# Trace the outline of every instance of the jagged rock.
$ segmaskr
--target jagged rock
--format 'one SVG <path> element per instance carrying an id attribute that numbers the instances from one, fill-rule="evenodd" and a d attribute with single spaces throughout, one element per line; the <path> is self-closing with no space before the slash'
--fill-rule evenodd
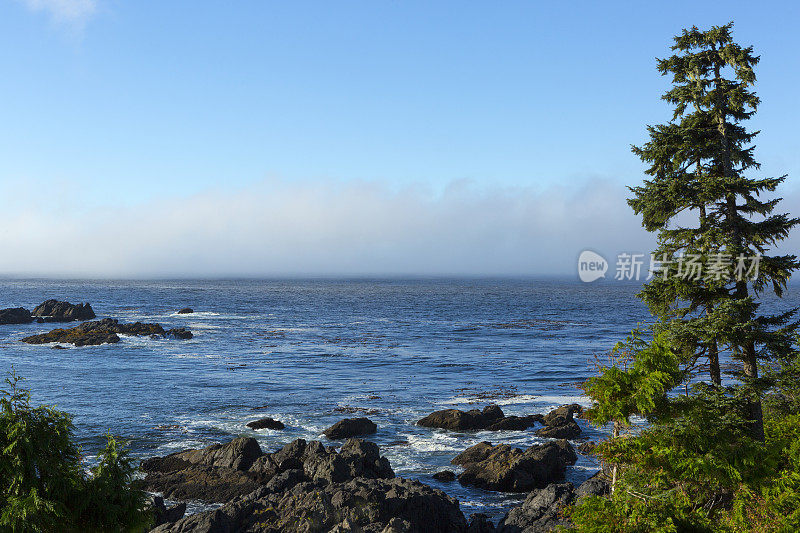
<path id="1" fill-rule="evenodd" d="M 467 530 L 467 533 L 495 533 L 496 529 L 493 523 L 489 520 L 488 516 L 482 513 L 473 513 L 470 517 Z"/>
<path id="2" fill-rule="evenodd" d="M 512 430 L 520 431 L 532 427 L 537 423 L 543 423 L 543 416 L 539 414 L 535 414 L 522 417 L 516 416 L 508 416 L 492 424 L 488 429 L 493 431 Z"/>
<path id="3" fill-rule="evenodd" d="M 556 426 L 561 425 L 573 419 L 573 414 L 580 414 L 583 409 L 581 405 L 576 403 L 572 404 L 563 405 L 551 411 L 546 415 L 544 417 L 543 424 L 550 426 Z"/>
<path id="4" fill-rule="evenodd" d="M 553 410 L 543 417 L 543 423 L 546 425 L 536 431 L 536 435 L 544 438 L 565 439 L 572 439 L 578 437 L 581 433 L 581 428 L 574 419 L 573 414 L 582 412 L 582 407 L 578 404 L 571 404 L 561 406 Z"/>
<path id="5" fill-rule="evenodd" d="M 263 487 L 218 509 L 186 517 L 173 524 L 160 526 L 153 531 L 160 533 L 179 533 L 188 532 L 201 533 L 245 531 L 252 532 L 301 532 L 309 533 L 361 531 L 365 532 L 462 533 L 466 531 L 467 524 L 457 502 L 442 492 L 415 481 L 397 478 L 389 479 L 369 479 L 357 478 L 343 483 L 307 482 L 296 484 L 291 490 L 275 492 Z"/>
<path id="6" fill-rule="evenodd" d="M 25 324 L 33 322 L 34 318 L 29 310 L 20 307 L 18 308 L 9 308 L 0 310 L 0 325 L 13 324 Z"/>
<path id="7" fill-rule="evenodd" d="M 164 334 L 164 336 L 171 336 L 175 338 L 183 340 L 187 340 L 193 338 L 193 333 L 189 330 L 185 328 L 181 327 L 182 328 L 175 328 L 167 330 Z"/>
<path id="8" fill-rule="evenodd" d="M 119 334 L 140 336 L 147 335 L 164 336 L 166 332 L 159 324 L 150 324 L 138 322 L 130 324 L 119 323 L 117 319 L 106 318 L 101 320 L 85 322 L 73 328 L 65 329 L 56 329 L 46 333 L 24 337 L 22 341 L 31 344 L 41 344 L 54 342 L 75 344 L 75 346 L 94 345 L 120 342 Z M 185 330 L 190 336 L 192 332 Z"/>
<path id="9" fill-rule="evenodd" d="M 571 445 L 566 440 L 531 446 L 524 450 L 504 444 L 494 446 L 488 442 L 482 442 L 466 450 L 454 458 L 451 463 L 464 466 L 464 470 L 457 478 L 462 485 L 472 485 L 483 489 L 507 492 L 524 492 L 543 487 L 550 483 L 563 480 L 567 464 L 574 464 L 576 457 Z"/>
<path id="10" fill-rule="evenodd" d="M 183 502 L 167 508 L 164 502 L 163 496 L 150 496 L 150 506 L 153 513 L 153 526 L 155 527 L 164 524 L 169 524 L 175 522 L 183 517 L 185 513 L 187 505 Z"/>
<path id="11" fill-rule="evenodd" d="M 186 308 L 184 308 L 178 311 L 178 314 L 190 314 L 194 313 L 193 309 L 188 307 Z"/>
<path id="12" fill-rule="evenodd" d="M 559 526 L 565 526 L 570 524 L 563 514 L 565 508 L 581 498 L 591 495 L 601 496 L 609 493 L 610 486 L 608 480 L 602 472 L 598 472 L 575 489 L 571 483 L 557 483 L 551 484 L 544 488 L 535 490 L 530 493 L 523 504 L 510 510 L 500 522 L 497 527 L 497 533 L 535 533 L 552 531 Z"/>
<path id="13" fill-rule="evenodd" d="M 272 418 L 266 417 L 264 418 L 247 423 L 246 426 L 250 428 L 255 430 L 266 429 L 281 430 L 285 428 L 285 425 L 281 422 Z"/>
<path id="14" fill-rule="evenodd" d="M 354 478 L 393 478 L 394 474 L 387 459 L 381 456 L 376 444 L 358 439 L 349 439 L 338 452 L 333 448 L 327 448 L 317 441 L 308 442 L 298 439 L 271 454 L 263 454 L 254 438 L 240 437 L 224 445 L 217 444 L 198 450 L 188 450 L 163 457 L 156 457 L 142 461 L 141 468 L 147 474 L 144 480 L 146 490 L 161 492 L 170 499 L 197 499 L 209 502 L 226 502 L 249 493 L 261 486 L 270 487 L 274 490 L 287 490 L 301 482 L 341 483 Z"/>
<path id="15" fill-rule="evenodd" d="M 570 420 L 563 424 L 552 426 L 546 426 L 538 429 L 535 433 L 538 436 L 546 438 L 561 439 L 573 439 L 577 437 L 581 434 L 581 429 L 577 423 L 573 420 Z"/>
<path id="16" fill-rule="evenodd" d="M 378 430 L 376 424 L 367 418 L 362 417 L 360 418 L 349 418 L 341 420 L 325 430 L 323 433 L 327 438 L 334 440 L 366 435 L 373 434 Z"/>
<path id="17" fill-rule="evenodd" d="M 521 506 L 516 507 L 508 512 L 498 525 L 497 529 L 498 533 L 535 533 L 551 531 L 560 526 L 569 524 L 563 515 L 563 510 L 575 500 L 572 483 L 559 483 L 551 484 L 546 487 L 532 491 Z"/>
<path id="18" fill-rule="evenodd" d="M 592 495 L 599 496 L 603 496 L 610 493 L 610 481 L 604 473 L 601 470 L 582 483 L 575 491 L 576 498 L 581 498 Z"/>
<path id="19" fill-rule="evenodd" d="M 493 404 L 487 406 L 482 410 L 474 409 L 467 411 L 463 411 L 456 409 L 447 409 L 433 412 L 417 422 L 419 426 L 452 430 L 463 431 L 491 430 L 495 431 L 506 430 L 524 430 L 533 426 L 536 422 L 542 423 L 543 415 L 531 415 L 522 417 L 516 416 L 505 416 L 502 410 L 499 406 Z"/>
<path id="20" fill-rule="evenodd" d="M 40 317 L 42 322 L 67 322 L 79 320 L 90 320 L 97 317 L 89 303 L 73 304 L 66 302 L 52 299 L 46 301 L 34 308 L 32 315 L 36 317 Z"/>
<path id="21" fill-rule="evenodd" d="M 444 470 L 435 473 L 432 475 L 433 479 L 442 482 L 453 482 L 456 478 L 456 474 L 452 471 L 448 470 Z"/>

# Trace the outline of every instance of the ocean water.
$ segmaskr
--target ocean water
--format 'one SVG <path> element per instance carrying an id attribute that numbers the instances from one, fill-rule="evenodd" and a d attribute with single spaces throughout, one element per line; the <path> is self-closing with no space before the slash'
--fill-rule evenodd
<path id="1" fill-rule="evenodd" d="M 465 409 L 498 402 L 507 414 L 544 413 L 560 404 L 587 401 L 575 385 L 593 374 L 593 358 L 606 352 L 648 314 L 636 297 L 637 284 L 607 281 L 590 284 L 556 279 L 357 280 L 88 281 L 0 280 L 0 307 L 32 307 L 49 298 L 91 303 L 98 317 L 161 323 L 165 327 L 189 327 L 196 336 L 188 341 L 125 337 L 117 344 L 56 350 L 50 345 L 26 345 L 18 339 L 59 326 L 54 324 L 0 325 L 0 368 L 7 372 L 13 364 L 32 392 L 34 402 L 52 404 L 74 415 L 76 434 L 90 462 L 103 443 L 108 430 L 129 440 L 135 456 L 147 457 L 228 440 L 241 433 L 254 436 L 266 452 L 274 450 L 296 438 L 325 440 L 320 432 L 343 417 L 367 416 L 378 424 L 377 442 L 399 476 L 419 479 L 459 499 L 464 513 L 484 512 L 496 519 L 523 498 L 434 481 L 430 475 L 449 466 L 450 458 L 483 439 L 526 447 L 540 441 L 531 431 L 458 433 L 416 427 L 414 422 L 434 410 L 452 407 Z M 568 473 L 568 479 L 578 483 L 595 472 L 598 466 L 583 457 Z M 285 431 L 246 429 L 246 422 L 267 416 L 284 421 Z M 581 422 L 584 437 L 596 439 L 604 433 Z M 182 316 L 175 312 L 188 305 L 196 313 Z M 787 305 L 797 299 L 792 290 Z"/>

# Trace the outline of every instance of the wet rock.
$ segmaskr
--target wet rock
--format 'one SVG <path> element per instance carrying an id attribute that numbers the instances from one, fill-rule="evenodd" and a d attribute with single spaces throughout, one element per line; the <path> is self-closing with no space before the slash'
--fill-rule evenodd
<path id="1" fill-rule="evenodd" d="M 595 496 L 603 496 L 609 494 L 611 486 L 608 477 L 601 471 L 600 471 L 582 483 L 575 491 L 576 498 L 581 498 L 592 495 Z"/>
<path id="2" fill-rule="evenodd" d="M 159 324 L 151 324 L 138 322 L 129 324 L 124 324 L 115 319 L 106 318 L 98 321 L 85 322 L 73 328 L 66 329 L 60 328 L 46 333 L 25 337 L 21 341 L 31 344 L 41 344 L 54 342 L 75 344 L 75 346 L 94 345 L 119 342 L 119 335 L 152 336 L 164 336 L 166 332 Z M 192 333 L 186 330 L 189 335 Z"/>
<path id="3" fill-rule="evenodd" d="M 507 492 L 524 492 L 543 487 L 551 483 L 563 480 L 567 465 L 574 464 L 576 456 L 570 444 L 564 440 L 531 446 L 525 450 L 514 448 L 506 444 L 493 446 L 490 442 L 483 442 L 469 448 L 454 458 L 451 463 L 464 466 L 464 470 L 457 478 L 462 485 L 471 485 L 483 489 Z"/>
<path id="4" fill-rule="evenodd" d="M 543 424 L 543 416 L 538 414 L 521 417 L 517 416 L 508 416 L 492 424 L 488 429 L 493 431 L 512 430 L 521 431 L 533 427 L 536 423 Z"/>
<path id="5" fill-rule="evenodd" d="M 267 487 L 275 491 L 285 491 L 302 482 L 341 483 L 355 478 L 374 479 L 395 477 L 387 458 L 380 456 L 378 445 L 359 439 L 349 439 L 338 452 L 333 448 L 328 448 L 317 441 L 307 442 L 302 439 L 295 440 L 274 453 L 263 454 L 254 438 L 240 437 L 224 445 L 217 444 L 198 450 L 188 450 L 163 457 L 156 457 L 142 461 L 141 468 L 146 474 L 144 481 L 146 490 L 161 492 L 168 498 L 181 500 L 196 499 L 208 502 L 227 502 L 247 494 L 260 487 Z"/>
<path id="6" fill-rule="evenodd" d="M 89 303 L 73 304 L 66 302 L 52 299 L 46 301 L 34 308 L 32 315 L 40 318 L 42 322 L 67 322 L 81 320 L 90 320 L 97 317 Z"/>
<path id="7" fill-rule="evenodd" d="M 582 412 L 582 407 L 578 404 L 571 404 L 561 406 L 553 410 L 543 417 L 544 426 L 536 431 L 536 435 L 544 438 L 567 439 L 573 439 L 577 437 L 581 434 L 581 428 L 573 418 L 573 414 Z"/>
<path id="8" fill-rule="evenodd" d="M 29 310 L 20 307 L 18 308 L 9 308 L 0 310 L 0 325 L 13 324 L 25 324 L 33 322 L 34 318 Z"/>
<path id="9" fill-rule="evenodd" d="M 377 430 L 376 424 L 367 418 L 362 417 L 358 418 L 350 418 L 341 420 L 325 430 L 323 433 L 329 439 L 335 440 L 365 435 L 374 434 Z"/>
<path id="10" fill-rule="evenodd" d="M 188 307 L 187 307 L 178 311 L 178 314 L 190 314 L 194 313 L 193 309 Z"/>
<path id="11" fill-rule="evenodd" d="M 275 492 L 263 487 L 218 509 L 186 517 L 173 524 L 160 526 L 154 530 L 160 533 L 196 532 L 205 533 L 228 531 L 256 531 L 260 532 L 299 531 L 311 533 L 355 531 L 373 532 L 460 533 L 466 532 L 467 524 L 457 502 L 442 492 L 415 481 L 397 478 L 389 479 L 368 479 L 359 478 L 340 483 L 312 482 L 299 483 L 287 491 Z"/>
<path id="12" fill-rule="evenodd" d="M 572 483 L 551 484 L 546 487 L 532 491 L 522 505 L 514 508 L 508 512 L 498 525 L 497 529 L 498 533 L 535 533 L 552 531 L 560 526 L 567 526 L 568 522 L 563 515 L 564 509 L 573 502 L 575 498 Z"/>
<path id="13" fill-rule="evenodd" d="M 496 529 L 493 523 L 489 520 L 488 516 L 482 513 L 473 513 L 470 517 L 467 530 L 467 533 L 495 533 Z"/>
<path id="14" fill-rule="evenodd" d="M 531 415 L 522 417 L 516 416 L 506 416 L 498 405 L 487 405 L 483 410 L 474 409 L 467 411 L 463 411 L 456 409 L 447 409 L 433 412 L 416 423 L 420 426 L 460 431 L 492 430 L 496 431 L 505 430 L 524 430 L 532 426 L 537 422 L 541 423 L 543 418 L 541 415 Z"/>
<path id="15" fill-rule="evenodd" d="M 252 429 L 257 430 L 264 429 L 281 430 L 285 428 L 285 425 L 281 422 L 272 418 L 266 417 L 264 418 L 247 423 L 246 426 Z"/>
<path id="16" fill-rule="evenodd" d="M 164 336 L 169 336 L 173 337 L 177 339 L 186 340 L 193 338 L 193 333 L 189 330 L 185 328 L 181 327 L 182 328 L 175 328 L 168 330 L 164 334 Z"/>
<path id="17" fill-rule="evenodd" d="M 546 415 L 544 417 L 543 424 L 550 426 L 556 426 L 564 424 L 573 419 L 573 415 L 581 413 L 583 408 L 578 404 L 570 404 L 566 405 L 563 405 L 551 411 Z"/>
<path id="18" fill-rule="evenodd" d="M 538 429 L 535 433 L 538 436 L 546 438 L 563 439 L 574 439 L 580 435 L 582 431 L 578 424 L 574 420 L 570 420 L 564 424 L 553 426 L 546 426 Z"/>
<path id="19" fill-rule="evenodd" d="M 442 482 L 453 482 L 456 478 L 456 474 L 452 471 L 448 470 L 444 470 L 435 473 L 432 475 L 433 479 Z"/>
<path id="20" fill-rule="evenodd" d="M 186 503 L 180 503 L 168 508 L 165 505 L 163 497 L 159 496 L 150 496 L 150 505 L 153 515 L 153 526 L 155 527 L 164 524 L 169 524 L 175 522 L 184 516 L 186 509 Z"/>

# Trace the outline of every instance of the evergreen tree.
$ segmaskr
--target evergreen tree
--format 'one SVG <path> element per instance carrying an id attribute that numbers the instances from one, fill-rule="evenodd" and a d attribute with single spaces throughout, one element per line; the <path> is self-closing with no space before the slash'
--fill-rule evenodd
<path id="1" fill-rule="evenodd" d="M 750 48 L 732 42 L 732 23 L 703 31 L 693 28 L 676 37 L 672 56 L 658 61 L 659 72 L 672 77 L 673 87 L 662 97 L 675 106 L 672 122 L 649 128 L 650 141 L 632 150 L 649 165 L 645 184 L 631 189 L 635 196 L 628 201 L 648 231 L 658 231 L 658 247 L 653 256 L 663 262 L 663 272 L 648 283 L 640 295 L 660 322 L 657 329 L 670 331 L 673 341 L 687 353 L 685 364 L 691 368 L 701 356 L 708 358 L 710 382 L 721 386 L 720 353 L 741 362 L 741 371 L 735 373 L 747 390 L 753 434 L 759 441 L 764 439 L 758 372 L 759 360 L 779 359 L 789 352 L 796 323 L 792 322 L 793 312 L 773 316 L 760 314 L 758 298 L 767 287 L 780 297 L 792 273 L 800 264 L 794 255 L 767 255 L 769 248 L 784 239 L 800 220 L 773 211 L 781 199 L 760 199 L 761 194 L 773 192 L 786 177 L 755 178 L 748 175 L 759 168 L 751 142 L 757 135 L 742 124 L 754 114 L 760 101 L 751 88 L 755 81 L 754 67 L 759 59 Z M 696 271 L 687 266 L 693 262 L 700 266 Z"/>

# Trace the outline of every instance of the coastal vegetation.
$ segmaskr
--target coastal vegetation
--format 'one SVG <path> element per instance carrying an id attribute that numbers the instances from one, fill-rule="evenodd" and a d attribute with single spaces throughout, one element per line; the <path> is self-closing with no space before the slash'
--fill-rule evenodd
<path id="1" fill-rule="evenodd" d="M 586 416 L 597 425 L 613 424 L 613 437 L 596 447 L 613 481 L 610 498 L 588 497 L 575 506 L 571 515 L 576 531 L 797 531 L 800 527 L 800 438 L 798 325 L 794 308 L 777 314 L 763 311 L 766 293 L 782 296 L 792 273 L 800 264 L 794 255 L 769 255 L 800 220 L 776 211 L 780 198 L 763 198 L 774 191 L 787 177 L 750 177 L 759 167 L 752 142 L 758 132 L 749 131 L 744 124 L 755 113 L 760 101 L 752 90 L 758 58 L 752 49 L 733 42 L 732 23 L 703 31 L 692 27 L 675 37 L 674 55 L 658 61 L 658 71 L 672 77 L 672 88 L 662 97 L 675 108 L 672 121 L 648 128 L 649 141 L 633 150 L 647 165 L 648 180 L 633 189 L 629 203 L 647 230 L 658 234 L 658 248 L 653 252 L 660 268 L 639 294 L 654 316 L 653 324 L 643 325 L 615 347 L 608 359 L 598 361 L 599 375 L 583 384 L 594 403 Z M 706 272 L 689 265 L 716 265 Z M 634 417 L 647 422 L 636 427 Z"/>
<path id="2" fill-rule="evenodd" d="M 146 510 L 145 494 L 134 481 L 135 466 L 124 445 L 110 434 L 95 466 L 87 472 L 82 454 L 74 439 L 72 418 L 67 414 L 47 405 L 32 407 L 30 391 L 21 386 L 22 378 L 12 371 L 0 395 L 0 480 L 0 531 L 27 532 L 78 531 L 142 531 L 151 523 L 152 514 Z"/>

